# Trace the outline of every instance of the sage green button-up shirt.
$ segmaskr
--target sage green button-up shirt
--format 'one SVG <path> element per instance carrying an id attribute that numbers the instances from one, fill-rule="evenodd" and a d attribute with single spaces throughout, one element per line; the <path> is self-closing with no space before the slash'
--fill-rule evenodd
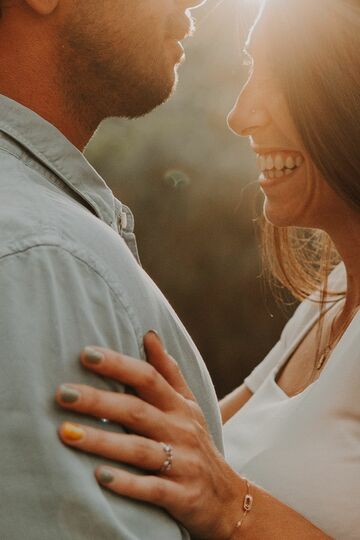
<path id="1" fill-rule="evenodd" d="M 54 393 L 58 384 L 66 382 L 89 384 L 101 388 L 122 390 L 120 385 L 101 379 L 81 368 L 78 360 L 79 350 L 90 344 L 109 347 L 143 359 L 142 336 L 152 327 L 159 332 L 169 352 L 177 359 L 204 412 L 215 442 L 222 451 L 221 424 L 215 393 L 207 371 L 191 339 L 167 301 L 138 263 L 132 216 L 129 210 L 121 204 L 80 152 L 54 127 L 33 112 L 1 95 L 0 100 L 0 334 L 1 356 L 0 397 L 1 438 L 0 447 L 0 540 L 136 540 L 167 540 L 188 538 L 188 534 L 160 509 L 116 496 L 98 486 L 93 476 L 94 467 L 106 460 L 77 452 L 62 445 L 57 438 L 57 426 L 64 420 L 79 420 L 78 416 L 61 410 L 54 402 Z M 120 431 L 120 427 L 84 417 L 87 424 Z"/>

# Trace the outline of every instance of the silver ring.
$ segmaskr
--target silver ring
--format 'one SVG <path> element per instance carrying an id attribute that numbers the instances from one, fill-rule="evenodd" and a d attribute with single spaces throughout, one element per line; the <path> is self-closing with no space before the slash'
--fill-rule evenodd
<path id="1" fill-rule="evenodd" d="M 159 472 L 162 474 L 162 473 L 166 473 L 170 471 L 172 467 L 173 461 L 173 447 L 169 444 L 165 444 L 167 443 L 160 442 L 160 444 L 166 456 L 161 468 Z"/>

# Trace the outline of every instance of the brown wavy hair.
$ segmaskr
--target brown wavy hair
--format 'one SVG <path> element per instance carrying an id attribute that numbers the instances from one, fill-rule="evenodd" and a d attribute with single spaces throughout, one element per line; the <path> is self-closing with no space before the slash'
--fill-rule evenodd
<path id="1" fill-rule="evenodd" d="M 274 72 L 279 80 L 294 122 L 305 146 L 315 165 L 329 184 L 350 207 L 360 210 L 360 6 L 359 0 L 264 0 L 261 13 L 267 27 Z M 264 220 L 262 230 L 263 257 L 265 272 L 277 297 L 281 299 L 284 286 L 297 299 L 302 300 L 320 289 L 320 304 L 336 295 L 344 295 L 345 291 L 328 291 L 328 275 L 340 258 L 330 237 L 323 231 L 290 227 L 280 228 L 272 225 Z"/>

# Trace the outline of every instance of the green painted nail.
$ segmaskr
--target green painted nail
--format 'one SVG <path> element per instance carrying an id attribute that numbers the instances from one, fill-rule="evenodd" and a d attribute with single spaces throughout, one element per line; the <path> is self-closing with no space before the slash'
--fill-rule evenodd
<path id="1" fill-rule="evenodd" d="M 87 363 L 97 365 L 95 364 L 100 364 L 103 359 L 104 359 L 104 355 L 102 353 L 91 347 L 87 347 L 84 349 L 85 355 L 85 359 Z"/>
<path id="2" fill-rule="evenodd" d="M 162 342 L 162 341 L 160 337 L 158 332 L 156 330 L 152 329 L 151 328 L 148 332 L 148 334 L 153 334 L 157 339 L 161 344 Z"/>
<path id="3" fill-rule="evenodd" d="M 65 403 L 73 403 L 77 401 L 80 397 L 81 396 L 80 392 L 73 388 L 69 387 L 65 385 L 61 385 L 60 390 L 60 394 L 61 400 Z"/>
<path id="4" fill-rule="evenodd" d="M 98 476 L 100 482 L 107 484 L 111 483 L 114 479 L 114 476 L 109 469 L 101 469 Z"/>

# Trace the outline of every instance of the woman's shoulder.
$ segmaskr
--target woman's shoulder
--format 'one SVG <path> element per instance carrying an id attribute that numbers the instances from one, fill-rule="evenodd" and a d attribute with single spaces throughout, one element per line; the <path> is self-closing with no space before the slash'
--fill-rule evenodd
<path id="1" fill-rule="evenodd" d="M 315 322 L 320 315 L 320 305 L 321 295 L 319 290 L 311 295 L 300 304 L 285 326 L 282 333 L 281 338 L 286 346 L 289 346 L 307 326 Z M 334 297 L 333 304 L 342 298 L 346 288 L 346 272 L 344 264 L 340 262 L 332 271 L 329 275 L 327 289 L 333 293 L 337 293 L 339 295 Z"/>
<path id="2" fill-rule="evenodd" d="M 256 366 L 249 376 L 245 380 L 246 385 L 254 394 L 272 370 L 277 368 L 292 348 L 306 333 L 316 321 L 320 315 L 319 293 L 314 293 L 302 302 L 295 311 L 284 327 L 279 340 L 260 364 Z M 331 291 L 342 292 L 346 289 L 346 273 L 344 265 L 342 263 L 335 267 L 329 276 L 328 287 Z M 338 300 L 342 296 L 334 297 L 334 302 Z"/>

